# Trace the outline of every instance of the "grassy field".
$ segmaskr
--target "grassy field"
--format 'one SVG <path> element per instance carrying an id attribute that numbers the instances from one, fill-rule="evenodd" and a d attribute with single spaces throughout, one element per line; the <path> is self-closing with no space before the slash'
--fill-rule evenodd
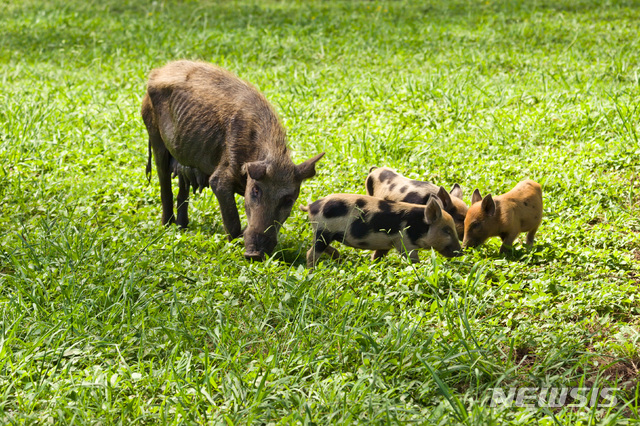
<path id="1" fill-rule="evenodd" d="M 190 423 L 263 424 L 397 423 L 472 424 L 624 424 L 640 417 L 640 233 L 640 148 L 639 143 L 640 3 L 633 1 L 349 1 L 333 2 L 0 0 L 0 420 L 6 424 L 167 424 Z M 145 177 L 147 137 L 139 112 L 149 70 L 181 57 L 220 64 L 261 89 L 282 117 L 296 163 L 325 150 L 317 176 L 303 184 L 298 205 L 334 192 L 364 193 L 364 180 L 370 165 L 389 166 L 410 177 L 463 187 L 467 203 L 474 188 L 499 195 L 526 177 L 540 182 L 544 192 L 544 219 L 532 251 L 518 244 L 513 254 L 499 255 L 497 238 L 453 261 L 423 250 L 421 263 L 413 266 L 395 253 L 372 265 L 367 252 L 341 247 L 342 261 L 325 260 L 312 274 L 303 265 L 311 239 L 310 226 L 297 208 L 284 226 L 276 253 L 263 264 L 244 261 L 242 240 L 226 242 L 214 194 L 208 190 L 191 201 L 189 230 L 160 227 L 159 187 L 154 173 L 150 186 Z M 492 388 L 616 387 L 616 406 L 528 408 L 511 405 L 491 407 Z"/>

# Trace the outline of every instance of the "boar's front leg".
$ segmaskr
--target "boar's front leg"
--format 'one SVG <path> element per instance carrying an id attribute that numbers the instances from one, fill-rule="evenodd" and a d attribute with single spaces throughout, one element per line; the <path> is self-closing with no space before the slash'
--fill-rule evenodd
<path id="1" fill-rule="evenodd" d="M 186 228 L 189 222 L 188 216 L 188 212 L 189 194 L 190 184 L 188 180 L 182 174 L 178 174 L 179 185 L 179 189 L 177 197 L 177 217 L 176 222 L 179 227 Z"/>
<path id="2" fill-rule="evenodd" d="M 242 235 L 240 218 L 237 208 L 232 184 L 230 179 L 223 175 L 222 176 L 216 172 L 210 177 L 209 184 L 213 191 L 218 201 L 220 208 L 224 226 L 230 241 Z"/>

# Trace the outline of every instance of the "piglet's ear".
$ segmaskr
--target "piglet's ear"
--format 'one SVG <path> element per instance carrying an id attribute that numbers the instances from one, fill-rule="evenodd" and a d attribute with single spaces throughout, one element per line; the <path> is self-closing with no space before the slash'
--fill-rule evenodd
<path id="1" fill-rule="evenodd" d="M 268 164 L 263 161 L 252 162 L 243 164 L 242 169 L 241 168 L 243 174 L 248 174 L 249 177 L 254 180 L 260 180 L 264 178 L 267 173 Z"/>
<path id="2" fill-rule="evenodd" d="M 482 201 L 482 206 L 481 204 L 482 209 L 488 216 L 492 216 L 495 212 L 496 206 L 491 194 L 487 194 Z"/>
<path id="3" fill-rule="evenodd" d="M 447 209 L 452 203 L 452 201 L 450 195 L 446 190 L 445 188 L 441 186 L 438 191 L 437 195 L 438 197 L 442 202 L 445 209 Z"/>
<path id="4" fill-rule="evenodd" d="M 441 207 L 438 201 L 433 197 L 431 197 L 428 202 L 425 208 L 425 217 L 426 223 L 430 225 L 436 222 L 442 216 L 442 212 Z"/>
<path id="5" fill-rule="evenodd" d="M 473 193 L 472 196 L 472 204 L 474 204 L 481 201 L 482 199 L 482 197 L 479 190 L 476 188 Z"/>
<path id="6" fill-rule="evenodd" d="M 456 182 L 450 192 L 451 195 L 460 199 L 464 198 L 463 197 L 463 192 L 460 186 Z"/>
<path id="7" fill-rule="evenodd" d="M 296 166 L 296 177 L 301 181 L 312 177 L 316 175 L 315 167 L 315 163 L 323 157 L 325 153 L 323 152 L 315 156 Z"/>

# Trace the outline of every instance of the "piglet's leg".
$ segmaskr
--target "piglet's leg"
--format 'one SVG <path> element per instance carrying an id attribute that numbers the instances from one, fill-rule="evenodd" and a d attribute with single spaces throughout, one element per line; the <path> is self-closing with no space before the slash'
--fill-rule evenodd
<path id="1" fill-rule="evenodd" d="M 372 252 L 371 256 L 371 260 L 374 261 L 381 258 L 385 256 L 389 251 L 388 249 L 384 250 L 376 250 Z"/>
<path id="2" fill-rule="evenodd" d="M 338 259 L 340 257 L 340 253 L 338 250 L 331 246 L 327 246 L 324 252 L 330 256 L 332 260 L 333 259 L 335 260 Z"/>
<path id="3" fill-rule="evenodd" d="M 419 250 L 415 249 L 409 252 L 409 256 L 408 256 L 412 263 L 417 263 L 420 261 L 418 251 Z"/>
<path id="4" fill-rule="evenodd" d="M 333 257 L 337 251 L 337 250 L 329 246 L 331 239 L 324 233 L 320 231 L 316 231 L 314 239 L 314 243 L 313 247 L 309 249 L 306 255 L 307 263 L 307 268 L 314 268 L 317 264 L 320 257 L 325 250 Z"/>
<path id="5" fill-rule="evenodd" d="M 400 252 L 403 257 L 408 257 L 413 264 L 419 262 L 419 256 L 417 248 L 407 245 L 401 240 L 394 244 L 396 249 Z"/>
<path id="6" fill-rule="evenodd" d="M 536 226 L 536 228 L 528 232 L 526 239 L 526 245 L 530 246 L 529 247 L 533 246 L 535 234 L 536 234 L 538 228 Z"/>
<path id="7" fill-rule="evenodd" d="M 513 244 L 516 239 L 518 235 L 517 231 L 516 233 L 511 233 L 506 235 L 502 240 L 503 241 L 502 245 L 500 249 L 500 253 L 502 254 L 506 253 L 512 249 Z"/>

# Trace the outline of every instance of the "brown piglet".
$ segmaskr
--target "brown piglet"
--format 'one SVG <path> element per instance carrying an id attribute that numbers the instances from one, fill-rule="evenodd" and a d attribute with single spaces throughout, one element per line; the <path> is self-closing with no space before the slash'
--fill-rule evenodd
<path id="1" fill-rule="evenodd" d="M 543 205 L 541 185 L 532 180 L 525 180 L 520 182 L 511 190 L 505 194 L 494 197 L 489 194 L 483 198 L 477 188 L 472 195 L 472 204 L 468 211 L 464 224 L 465 228 L 463 244 L 463 248 L 479 246 L 490 237 L 499 236 L 503 242 L 499 252 L 503 253 L 511 247 L 518 235 L 523 232 L 527 232 L 526 244 L 529 246 L 533 245 L 535 235 L 542 220 Z"/>

